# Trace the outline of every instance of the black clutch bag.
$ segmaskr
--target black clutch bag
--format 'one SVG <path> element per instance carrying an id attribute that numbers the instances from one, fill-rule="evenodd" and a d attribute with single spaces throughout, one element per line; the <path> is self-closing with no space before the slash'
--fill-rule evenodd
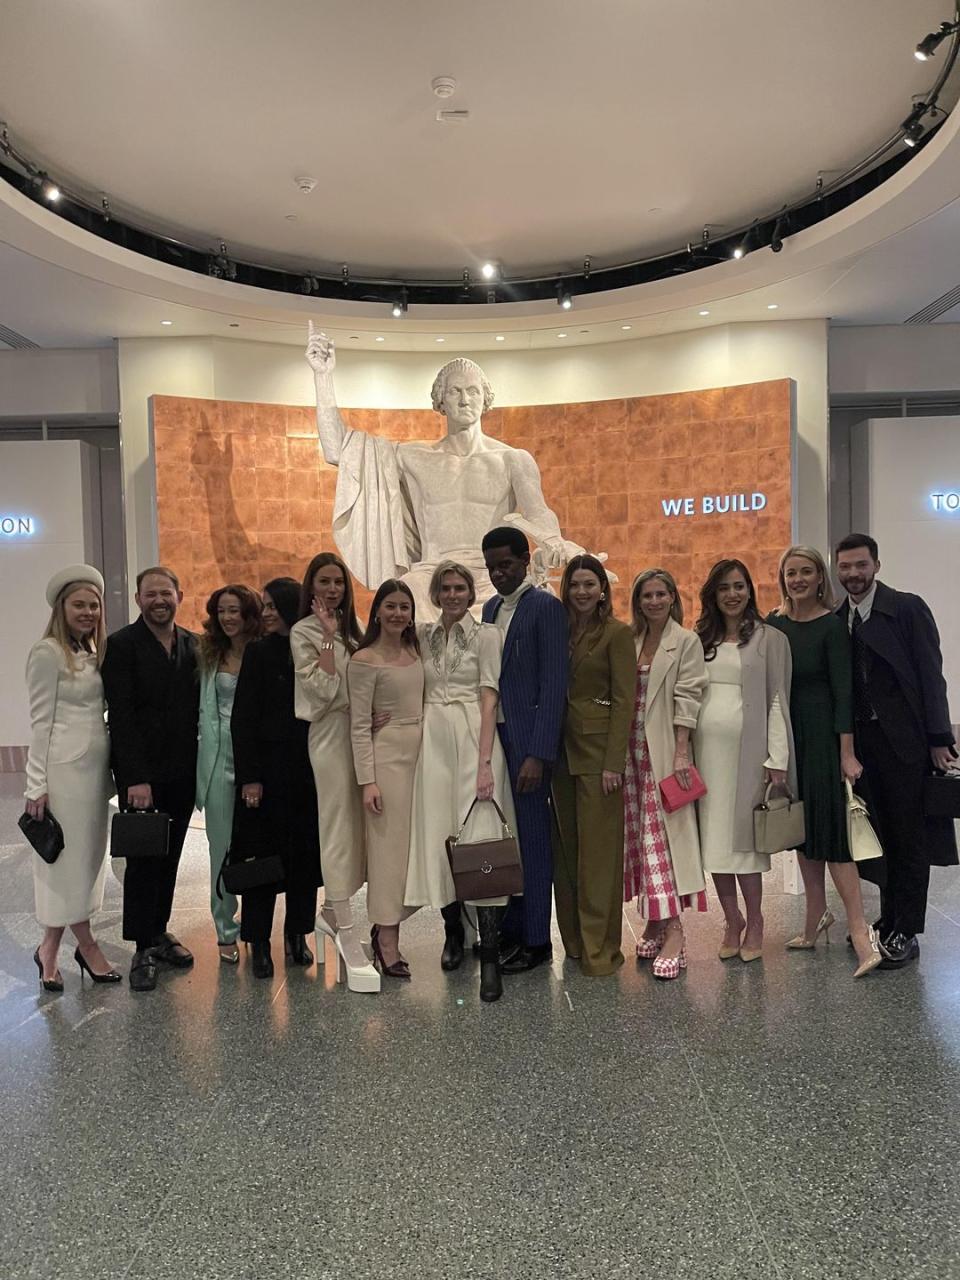
<path id="1" fill-rule="evenodd" d="M 63 829 L 47 807 L 43 818 L 37 819 L 24 812 L 18 820 L 18 826 L 32 847 L 47 864 L 54 864 L 64 847 Z"/>
<path id="2" fill-rule="evenodd" d="M 284 879 L 284 872 L 282 860 L 277 854 L 258 858 L 254 857 L 230 862 L 229 850 L 218 878 L 217 893 L 221 900 L 220 884 L 228 893 L 239 895 L 251 889 L 270 887 L 280 888 Z"/>
<path id="3" fill-rule="evenodd" d="M 168 814 L 152 811 L 131 810 L 115 814 L 112 820 L 110 850 L 111 856 L 130 859 L 157 858 L 167 857 L 169 847 L 169 837 L 170 819 Z"/>
<path id="4" fill-rule="evenodd" d="M 935 774 L 925 778 L 923 784 L 923 804 L 925 816 L 943 818 L 960 818 L 960 770 L 954 770 L 947 773 Z"/>

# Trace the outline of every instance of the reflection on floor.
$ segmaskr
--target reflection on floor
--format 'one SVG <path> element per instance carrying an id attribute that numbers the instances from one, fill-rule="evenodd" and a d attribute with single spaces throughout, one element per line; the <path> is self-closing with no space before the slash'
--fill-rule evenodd
<path id="1" fill-rule="evenodd" d="M 325 968 L 283 969 L 268 983 L 218 962 L 210 919 L 203 833 L 191 830 L 176 906 L 174 929 L 198 954 L 193 972 L 163 974 L 155 994 L 81 985 L 69 944 L 61 953 L 65 994 L 40 994 L 30 956 L 37 939 L 28 854 L 17 837 L 18 779 L 4 778 L 0 798 L 0 988 L 0 1126 L 6 1151 L 0 1174 L 0 1253 L 5 1278 L 250 1278 L 469 1277 L 532 1280 L 642 1276 L 804 1280 L 808 1277 L 937 1278 L 960 1273 L 960 1123 L 960 876 L 939 871 L 920 965 L 856 982 L 842 927 L 814 953 L 784 952 L 782 944 L 802 923 L 802 901 L 778 893 L 779 872 L 767 877 L 767 949 L 763 963 L 717 962 L 718 911 L 689 922 L 690 969 L 678 982 L 658 984 L 631 960 L 614 979 L 587 979 L 563 960 L 509 982 L 499 1005 L 479 1004 L 475 960 L 451 976 L 439 970 L 441 932 L 436 914 L 423 912 L 403 930 L 414 982 L 362 997 L 336 987 L 332 953 Z M 99 931 L 107 956 L 126 971 L 130 948 L 120 940 L 120 889 L 111 876 Z M 623 938 L 631 952 L 636 915 L 628 908 Z"/>

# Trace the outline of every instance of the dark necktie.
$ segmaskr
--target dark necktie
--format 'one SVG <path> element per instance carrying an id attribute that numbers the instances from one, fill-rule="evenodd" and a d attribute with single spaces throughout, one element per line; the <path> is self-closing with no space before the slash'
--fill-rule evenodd
<path id="1" fill-rule="evenodd" d="M 854 608 L 851 632 L 852 640 L 854 710 L 856 721 L 869 721 L 875 717 L 868 690 L 867 651 L 862 636 L 863 619 L 858 609 Z"/>

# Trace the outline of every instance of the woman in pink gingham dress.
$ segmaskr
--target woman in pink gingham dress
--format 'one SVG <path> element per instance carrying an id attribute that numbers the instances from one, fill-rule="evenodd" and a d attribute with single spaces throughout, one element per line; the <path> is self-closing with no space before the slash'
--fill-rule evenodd
<path id="1" fill-rule="evenodd" d="M 689 741 L 706 685 L 706 670 L 694 634 L 681 628 L 682 609 L 674 580 L 665 570 L 657 569 L 638 575 L 631 596 L 638 652 L 635 710 L 624 782 L 625 824 L 625 900 L 637 899 L 639 912 L 648 922 L 637 951 L 638 959 L 654 959 L 653 972 L 659 978 L 675 978 L 687 964 L 680 916 L 683 909 L 706 910 L 706 893 L 693 804 L 666 816 L 662 808 L 658 780 L 674 772 L 683 787 L 689 784 Z"/>

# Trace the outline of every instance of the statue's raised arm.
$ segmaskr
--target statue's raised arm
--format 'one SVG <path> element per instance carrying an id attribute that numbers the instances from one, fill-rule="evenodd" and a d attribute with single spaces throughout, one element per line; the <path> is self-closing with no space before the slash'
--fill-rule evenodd
<path id="1" fill-rule="evenodd" d="M 309 321 L 309 334 L 306 352 L 306 359 L 314 373 L 316 393 L 316 411 L 319 440 L 325 461 L 330 465 L 339 465 L 346 428 L 337 406 L 332 374 L 336 365 L 335 345 L 322 331 L 315 329 L 313 321 Z"/>

